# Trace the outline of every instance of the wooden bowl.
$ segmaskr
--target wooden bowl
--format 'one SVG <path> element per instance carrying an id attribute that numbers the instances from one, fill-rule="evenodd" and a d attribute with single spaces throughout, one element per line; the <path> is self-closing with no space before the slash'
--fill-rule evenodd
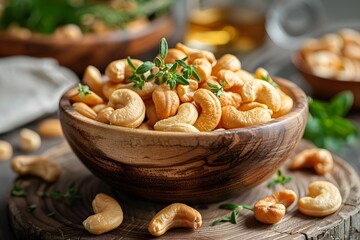
<path id="1" fill-rule="evenodd" d="M 167 37 L 170 42 L 176 30 L 174 17 L 171 15 L 167 15 L 158 18 L 145 25 L 133 30 L 127 30 L 98 34 L 88 34 L 78 40 L 66 40 L 40 35 L 32 35 L 31 37 L 23 39 L 5 32 L 0 32 L 0 57 L 19 55 L 26 55 L 36 57 L 48 57 L 57 59 L 59 63 L 71 69 L 81 77 L 87 66 L 92 65 L 103 71 L 111 61 L 129 56 L 136 58 L 143 55 L 157 55 L 159 41 L 163 37 Z M 174 40 L 172 41 L 178 41 L 179 39 Z"/>
<path id="2" fill-rule="evenodd" d="M 207 203 L 224 200 L 241 194 L 244 190 L 254 187 L 267 180 L 282 166 L 298 144 L 304 132 L 308 111 L 306 94 L 291 81 L 275 78 L 282 88 L 294 101 L 294 106 L 290 113 L 262 125 L 229 130 L 197 133 L 187 133 L 165 132 L 149 130 L 132 129 L 104 124 L 85 117 L 73 110 L 68 99 L 69 92 L 65 93 L 59 103 L 59 115 L 64 134 L 73 151 L 90 171 L 118 191 L 129 193 L 147 199 L 164 202 Z"/>
<path id="3" fill-rule="evenodd" d="M 295 67 L 303 77 L 306 82 L 308 83 L 312 90 L 312 96 L 319 99 L 328 100 L 335 96 L 337 94 L 343 91 L 350 91 L 354 94 L 353 110 L 360 110 L 360 81 L 353 81 L 331 78 L 326 78 L 318 76 L 312 73 L 310 66 L 308 65 L 300 51 L 296 51 L 292 56 L 292 62 Z"/>

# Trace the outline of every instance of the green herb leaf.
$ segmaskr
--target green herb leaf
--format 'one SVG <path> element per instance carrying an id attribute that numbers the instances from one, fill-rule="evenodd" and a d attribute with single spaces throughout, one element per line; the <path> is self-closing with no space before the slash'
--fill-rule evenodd
<path id="1" fill-rule="evenodd" d="M 128 55 L 127 60 L 127 61 L 130 67 L 135 71 L 136 71 L 136 67 L 133 63 L 130 57 Z"/>
<path id="2" fill-rule="evenodd" d="M 90 94 L 91 94 L 89 87 L 86 85 L 82 85 L 84 84 L 79 83 L 77 89 L 78 92 L 81 99 L 83 99 Z"/>
<path id="3" fill-rule="evenodd" d="M 65 203 L 66 204 L 70 206 L 77 200 L 81 198 L 81 197 L 77 189 L 74 184 L 75 183 L 71 183 L 68 187 L 64 193 L 63 193 L 59 191 L 41 192 L 42 191 L 37 192 L 37 195 L 40 197 L 48 197 L 57 200 L 64 201 Z"/>
<path id="4" fill-rule="evenodd" d="M 153 63 L 149 61 L 147 61 L 145 62 L 138 67 L 135 72 L 136 74 L 140 75 L 145 73 L 151 70 L 153 66 Z"/>
<path id="5" fill-rule="evenodd" d="M 269 74 L 265 76 L 263 75 L 261 76 L 261 80 L 263 80 L 269 83 L 276 88 L 280 88 L 278 84 L 272 80 Z"/>
<path id="6" fill-rule="evenodd" d="M 168 51 L 168 44 L 165 38 L 162 38 L 160 42 L 160 55 L 162 59 L 165 59 L 167 55 Z"/>
<path id="7" fill-rule="evenodd" d="M 11 190 L 11 195 L 17 197 L 23 197 L 27 196 L 27 195 L 26 191 L 22 188 L 21 183 L 21 181 L 20 180 L 16 180 Z"/>
<path id="8" fill-rule="evenodd" d="M 253 207 L 249 205 L 241 205 L 230 203 L 227 203 L 220 205 L 219 208 L 224 209 L 232 210 L 231 214 L 220 218 L 212 222 L 211 226 L 213 226 L 217 225 L 222 222 L 232 222 L 230 223 L 235 224 L 237 223 L 237 219 L 239 215 L 239 213 L 241 209 L 245 209 L 253 211 Z"/>
<path id="9" fill-rule="evenodd" d="M 211 91 L 218 97 L 220 97 L 224 91 L 224 88 L 223 88 L 225 84 L 225 82 L 221 82 L 220 85 L 222 86 L 218 86 L 214 84 L 208 83 L 207 84 L 210 88 Z"/>
<path id="10" fill-rule="evenodd" d="M 31 204 L 29 205 L 28 206 L 28 210 L 31 212 L 35 210 L 38 206 L 35 204 Z"/>
<path id="11" fill-rule="evenodd" d="M 273 179 L 271 179 L 268 183 L 268 188 L 272 188 L 273 187 L 277 184 L 279 184 L 284 185 L 284 184 L 289 182 L 293 180 L 291 177 L 284 176 L 281 170 L 279 169 L 277 172 L 277 176 Z"/>
<path id="12" fill-rule="evenodd" d="M 309 97 L 308 100 L 309 112 L 305 130 L 303 137 L 313 142 L 316 146 L 337 152 L 341 152 L 345 146 L 353 144 L 358 141 L 358 129 L 352 122 L 344 117 L 352 106 L 353 102 L 353 95 L 350 91 L 346 91 L 340 93 L 327 102 L 313 99 Z"/>

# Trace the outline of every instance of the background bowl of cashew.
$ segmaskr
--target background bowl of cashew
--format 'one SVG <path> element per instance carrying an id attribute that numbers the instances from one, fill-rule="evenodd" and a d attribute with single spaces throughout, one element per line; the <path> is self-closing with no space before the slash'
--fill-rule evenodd
<path id="1" fill-rule="evenodd" d="M 353 109 L 360 109 L 360 33 L 357 25 L 355 28 L 344 27 L 334 28 L 333 31 L 327 30 L 323 33 L 309 39 L 304 42 L 300 49 L 293 54 L 292 61 L 294 65 L 301 74 L 306 82 L 310 85 L 314 97 L 326 100 L 330 99 L 342 91 L 351 91 L 354 96 L 354 100 Z"/>

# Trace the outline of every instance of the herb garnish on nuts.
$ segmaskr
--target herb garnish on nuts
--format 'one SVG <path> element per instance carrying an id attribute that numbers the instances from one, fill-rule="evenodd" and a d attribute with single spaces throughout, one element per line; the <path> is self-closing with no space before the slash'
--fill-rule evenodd
<path id="1" fill-rule="evenodd" d="M 277 172 L 277 176 L 269 181 L 267 187 L 270 188 L 274 187 L 277 184 L 285 185 L 284 184 L 289 182 L 293 180 L 291 177 L 288 177 L 284 175 L 283 174 L 281 170 L 278 170 Z"/>
<path id="2" fill-rule="evenodd" d="M 146 81 L 154 80 L 156 84 L 166 83 L 170 86 L 171 90 L 175 88 L 176 84 L 189 85 L 188 79 L 192 76 L 197 80 L 200 81 L 200 78 L 196 72 L 195 67 L 186 64 L 187 57 L 182 59 L 177 59 L 174 64 L 165 64 L 164 58 L 166 58 L 168 51 L 168 44 L 165 38 L 162 38 L 160 44 L 160 57 L 155 57 L 154 63 L 150 61 L 146 61 L 137 68 L 133 63 L 130 57 L 127 58 L 128 63 L 133 70 L 133 75 L 129 77 L 129 80 L 134 83 L 133 88 L 138 88 L 141 90 L 144 85 Z M 144 74 L 151 70 L 154 72 L 147 76 Z M 180 66 L 181 67 L 180 74 L 176 72 Z"/>
<path id="3" fill-rule="evenodd" d="M 21 183 L 21 181 L 20 180 L 16 180 L 11 190 L 11 194 L 12 196 L 21 197 L 25 197 L 27 195 L 26 191 L 22 188 Z"/>
<path id="4" fill-rule="evenodd" d="M 231 203 L 227 203 L 219 206 L 219 208 L 224 209 L 232 210 L 231 214 L 220 218 L 212 222 L 211 226 L 213 226 L 217 225 L 222 222 L 231 222 L 232 224 L 236 224 L 239 213 L 241 209 L 246 209 L 252 211 L 253 211 L 253 206 L 247 205 L 240 205 Z"/>
<path id="5" fill-rule="evenodd" d="M 220 84 L 222 86 L 218 86 L 214 84 L 208 83 L 207 84 L 210 88 L 211 91 L 218 97 L 220 97 L 224 91 L 224 87 L 226 83 L 225 81 L 221 81 Z"/>
<path id="6" fill-rule="evenodd" d="M 77 89 L 78 92 L 81 99 L 83 99 L 90 94 L 91 94 L 89 87 L 86 85 L 82 85 L 84 84 L 79 83 Z"/>

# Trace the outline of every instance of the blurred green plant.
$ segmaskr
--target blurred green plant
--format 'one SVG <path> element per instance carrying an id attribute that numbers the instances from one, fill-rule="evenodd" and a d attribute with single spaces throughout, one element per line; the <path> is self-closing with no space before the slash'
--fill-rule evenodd
<path id="1" fill-rule="evenodd" d="M 120 29 L 125 28 L 127 23 L 139 17 L 145 17 L 151 20 L 161 14 L 169 10 L 172 0 L 114 0 L 110 1 L 102 0 L 37 0 L 9 0 L 4 4 L 4 8 L 0 17 L 0 28 L 5 29 L 13 24 L 26 28 L 32 31 L 47 34 L 53 33 L 57 27 L 68 24 L 74 24 L 79 26 L 83 32 L 90 32 L 91 30 L 85 21 L 92 20 L 99 20 L 106 24 L 110 29 Z"/>
<path id="2" fill-rule="evenodd" d="M 309 114 L 304 134 L 304 138 L 309 140 L 319 147 L 328 149 L 332 151 L 339 152 L 343 151 L 344 147 L 350 145 L 355 144 L 358 140 L 358 129 L 351 121 L 345 118 L 353 103 L 354 98 L 352 92 L 348 91 L 344 91 L 335 96 L 328 102 L 308 98 Z"/>

